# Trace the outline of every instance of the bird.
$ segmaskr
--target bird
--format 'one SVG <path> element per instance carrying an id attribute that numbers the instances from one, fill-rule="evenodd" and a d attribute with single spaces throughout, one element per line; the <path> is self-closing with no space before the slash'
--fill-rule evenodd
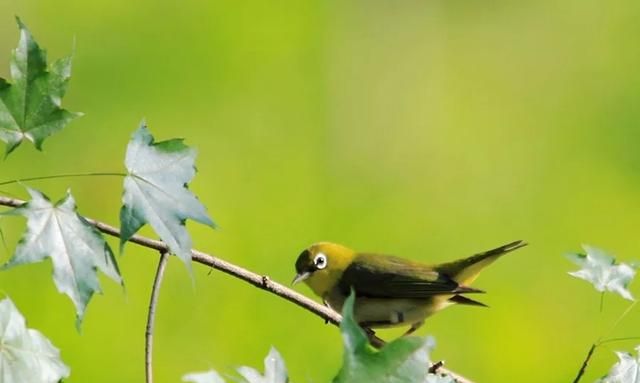
<path id="1" fill-rule="evenodd" d="M 503 255 L 526 246 L 526 242 L 519 240 L 475 255 L 450 262 L 431 265 L 394 256 L 369 253 L 361 253 L 339 244 L 328 242 L 320 242 L 312 245 L 301 252 L 295 263 L 296 275 L 292 282 L 293 286 L 302 281 L 318 296 L 322 299 L 324 304 L 340 313 L 343 305 L 352 290 L 355 294 L 354 317 L 357 323 L 365 329 L 410 326 L 404 335 L 412 334 L 423 325 L 426 318 L 445 308 L 455 304 L 486 307 L 486 305 L 467 296 L 485 292 L 469 286 L 484 268 Z"/>

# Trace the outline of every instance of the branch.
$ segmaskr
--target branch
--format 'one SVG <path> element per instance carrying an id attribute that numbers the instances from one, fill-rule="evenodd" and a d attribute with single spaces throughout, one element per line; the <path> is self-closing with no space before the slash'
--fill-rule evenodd
<path id="1" fill-rule="evenodd" d="M 214 256 L 197 250 L 192 250 L 192 261 L 208 266 L 244 281 L 256 287 L 269 292 L 287 300 L 315 314 L 327 322 L 339 326 L 341 319 L 341 315 L 328 307 L 318 303 L 311 299 L 279 283 L 272 281 L 267 275 L 260 275 Z M 157 251 L 161 253 L 171 253 L 168 247 L 164 242 L 137 235 L 133 235 L 128 241 Z M 115 227 L 99 221 L 84 217 L 87 222 L 95 227 L 104 234 L 119 238 L 120 234 L 119 230 Z M 21 200 L 0 196 L 0 205 L 11 207 L 18 207 L 26 202 Z M 437 372 L 449 374 L 459 383 L 473 383 L 473 382 L 441 366 Z M 375 346 L 383 346 L 385 342 L 377 338 L 382 343 L 372 342 Z"/>
<path id="2" fill-rule="evenodd" d="M 597 346 L 598 345 L 594 343 L 590 348 L 582 364 L 578 373 L 573 382 L 574 383 L 578 383 L 581 379 L 585 372 L 588 364 Z"/>
<path id="3" fill-rule="evenodd" d="M 149 307 L 147 323 L 145 335 L 145 371 L 146 383 L 152 383 L 153 381 L 152 361 L 153 355 L 152 356 L 153 348 L 153 336 L 155 321 L 155 315 L 161 284 L 168 259 L 169 253 L 162 251 L 159 261 L 152 289 Z"/>

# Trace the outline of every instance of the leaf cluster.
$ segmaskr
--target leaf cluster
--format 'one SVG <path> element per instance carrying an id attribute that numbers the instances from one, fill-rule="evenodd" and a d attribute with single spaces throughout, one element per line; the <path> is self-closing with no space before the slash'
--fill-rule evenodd
<path id="1" fill-rule="evenodd" d="M 424 338 L 418 337 L 402 337 L 389 343 L 379 350 L 375 350 L 370 346 L 368 336 L 356 322 L 353 315 L 353 307 L 355 298 L 352 293 L 343 306 L 343 319 L 340 326 L 344 349 L 343 364 L 337 376 L 333 379 L 333 383 L 370 383 L 375 382 L 398 383 L 456 383 L 453 377 L 443 374 L 434 374 L 430 372 L 431 361 L 430 354 L 435 346 L 435 340 L 431 337 Z M 265 371 L 264 375 L 249 367 L 240 367 L 237 371 L 242 377 L 242 381 L 248 383 L 287 383 L 288 379 L 285 365 L 280 354 L 273 347 L 264 361 Z M 183 381 L 195 383 L 224 383 L 224 379 L 214 370 L 202 372 L 190 373 L 183 377 Z"/>

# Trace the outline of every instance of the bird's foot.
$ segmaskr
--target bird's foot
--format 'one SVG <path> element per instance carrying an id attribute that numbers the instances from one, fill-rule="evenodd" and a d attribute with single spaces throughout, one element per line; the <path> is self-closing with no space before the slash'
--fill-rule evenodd
<path id="1" fill-rule="evenodd" d="M 383 339 L 377 337 L 376 333 L 371 328 L 365 327 L 363 328 L 368 338 L 370 343 L 374 348 L 379 349 L 383 347 L 386 343 Z"/>

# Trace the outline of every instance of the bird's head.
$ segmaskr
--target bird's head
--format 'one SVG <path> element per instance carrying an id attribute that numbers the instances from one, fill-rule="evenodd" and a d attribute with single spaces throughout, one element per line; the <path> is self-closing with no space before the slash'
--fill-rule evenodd
<path id="1" fill-rule="evenodd" d="M 303 281 L 320 297 L 324 297 L 338 282 L 343 272 L 351 263 L 355 255 L 354 251 L 344 246 L 328 242 L 321 242 L 313 245 L 306 249 L 299 255 L 295 265 L 297 273 L 293 281 L 293 284 Z"/>

